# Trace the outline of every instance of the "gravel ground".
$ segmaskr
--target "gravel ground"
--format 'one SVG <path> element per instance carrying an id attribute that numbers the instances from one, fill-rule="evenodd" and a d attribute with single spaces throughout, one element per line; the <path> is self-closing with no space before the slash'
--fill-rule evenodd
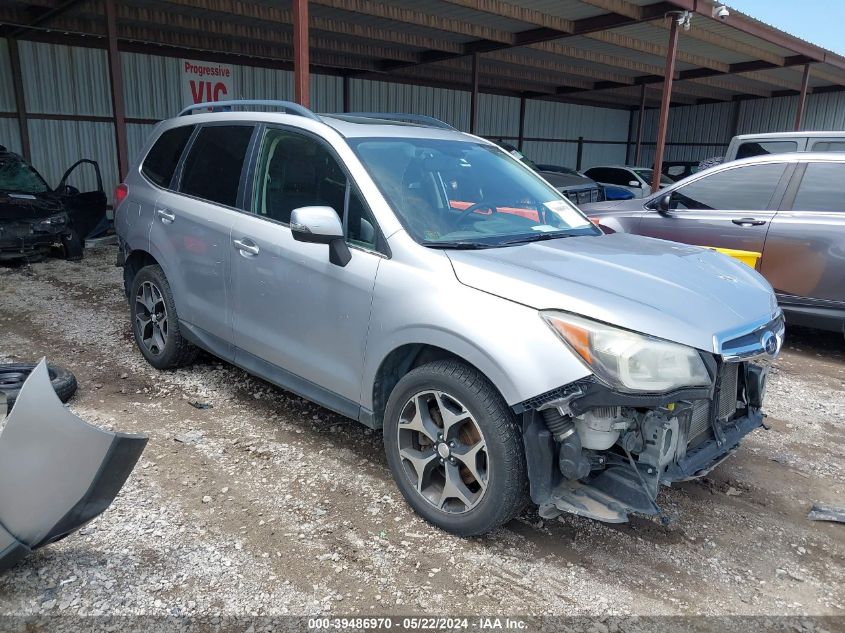
<path id="1" fill-rule="evenodd" d="M 845 344 L 841 337 L 807 330 L 791 331 L 783 357 L 776 362 L 767 402 L 771 431 L 756 431 L 736 454 L 705 479 L 664 489 L 660 504 L 679 518 L 670 528 L 641 517 L 623 525 L 607 525 L 572 516 L 544 522 L 532 510 L 486 537 L 465 539 L 450 536 L 426 524 L 409 510 L 391 480 L 378 434 L 211 358 L 176 372 L 156 372 L 134 348 L 113 249 L 102 247 L 77 264 L 55 260 L 0 271 L 0 361 L 47 358 L 76 372 L 81 387 L 69 406 L 84 419 L 104 427 L 151 434 L 147 450 L 113 506 L 81 532 L 37 552 L 0 578 L 0 616 L 30 616 L 42 614 L 242 617 L 289 614 L 502 614 L 616 617 L 662 615 L 738 615 L 845 616 L 845 525 L 809 521 L 806 516 L 813 502 L 845 503 Z M 197 401 L 214 405 L 206 410 L 190 405 Z"/>

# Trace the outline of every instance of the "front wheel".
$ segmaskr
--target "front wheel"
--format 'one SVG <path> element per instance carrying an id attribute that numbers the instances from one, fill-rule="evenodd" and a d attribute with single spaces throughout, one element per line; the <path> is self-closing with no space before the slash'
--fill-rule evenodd
<path id="1" fill-rule="evenodd" d="M 483 534 L 510 520 L 520 512 L 527 500 L 527 480 L 525 458 L 520 434 L 513 415 L 493 385 L 475 369 L 457 361 L 437 361 L 414 369 L 402 378 L 392 392 L 386 408 L 384 426 L 384 442 L 388 463 L 396 483 L 408 503 L 426 520 L 451 533 L 462 536 Z"/>

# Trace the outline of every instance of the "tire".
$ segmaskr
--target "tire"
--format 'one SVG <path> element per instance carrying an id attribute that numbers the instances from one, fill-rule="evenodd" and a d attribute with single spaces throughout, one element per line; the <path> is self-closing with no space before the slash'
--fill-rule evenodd
<path id="1" fill-rule="evenodd" d="M 157 265 L 149 265 L 139 270 L 132 281 L 129 300 L 133 333 L 137 346 L 147 361 L 155 368 L 161 370 L 176 368 L 191 364 L 197 357 L 199 349 L 190 343 L 182 334 L 171 287 L 161 268 Z"/>
<path id="2" fill-rule="evenodd" d="M 384 444 L 388 463 L 395 481 L 406 501 L 424 519 L 446 531 L 459 536 L 472 536 L 486 533 L 514 518 L 525 506 L 528 499 L 527 471 L 522 439 L 514 416 L 494 386 L 477 370 L 459 361 L 445 360 L 423 365 L 406 374 L 393 389 L 387 404 L 384 423 Z M 443 441 L 429 439 L 435 434 L 449 426 Z M 445 494 L 447 488 L 458 493 L 452 496 Z M 428 410 L 427 414 L 418 417 L 417 412 Z M 453 420 L 447 426 L 442 419 Z M 421 424 L 425 432 L 417 431 Z"/>
<path id="3" fill-rule="evenodd" d="M 0 394 L 5 394 L 7 406 L 11 409 L 16 400 L 24 382 L 36 365 L 27 363 L 17 363 L 13 364 L 0 364 Z M 68 370 L 58 366 L 48 364 L 48 372 L 54 389 L 62 402 L 67 402 L 76 392 L 78 385 L 75 376 Z"/>

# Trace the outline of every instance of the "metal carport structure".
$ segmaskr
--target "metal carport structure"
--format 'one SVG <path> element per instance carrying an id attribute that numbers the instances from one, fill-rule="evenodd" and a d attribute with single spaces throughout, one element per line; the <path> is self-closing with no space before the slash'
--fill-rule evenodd
<path id="1" fill-rule="evenodd" d="M 294 71 L 294 94 L 301 103 L 309 103 L 309 72 L 330 77 L 339 85 L 341 108 L 350 110 L 353 82 L 371 81 L 468 91 L 467 129 L 477 132 L 480 95 L 497 95 L 518 100 L 518 121 L 510 138 L 520 147 L 528 141 L 578 142 L 578 138 L 532 137 L 526 133 L 526 111 L 537 101 L 569 103 L 628 111 L 627 156 L 641 154 L 646 109 L 659 107 L 655 163 L 662 158 L 670 106 L 727 103 L 796 96 L 794 122 L 799 128 L 807 95 L 845 91 L 845 58 L 731 10 L 724 20 L 716 16 L 720 4 L 711 0 L 526 0 L 517 3 L 498 0 L 295 0 L 286 2 L 231 0 L 7 0 L 0 9 L 0 37 L 6 39 L 15 111 L 0 112 L 0 119 L 16 120 L 23 154 L 31 156 L 29 126 L 36 120 L 111 122 L 119 175 L 125 174 L 128 157 L 127 125 L 151 124 L 157 117 L 127 117 L 123 54 L 135 53 Z M 28 83 L 51 80 L 23 73 L 18 42 L 43 42 L 106 51 L 108 74 L 107 80 L 111 113 L 91 115 L 31 114 Z"/>

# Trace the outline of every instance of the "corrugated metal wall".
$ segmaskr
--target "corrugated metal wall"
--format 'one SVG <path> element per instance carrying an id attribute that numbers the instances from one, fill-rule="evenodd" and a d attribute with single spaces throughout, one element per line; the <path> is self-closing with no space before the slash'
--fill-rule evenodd
<path id="1" fill-rule="evenodd" d="M 99 160 L 109 194 L 117 181 L 117 165 L 113 124 L 107 120 L 78 120 L 85 117 L 112 118 L 107 56 L 105 50 L 21 41 L 19 46 L 30 132 L 33 162 L 51 184 L 57 184 L 65 169 L 81 157 Z M 181 107 L 180 59 L 134 53 L 122 53 L 128 148 L 130 162 L 138 155 L 155 121 L 174 115 Z M 529 100 L 526 109 L 525 136 L 561 139 L 596 139 L 618 142 L 604 145 L 584 145 L 583 166 L 624 162 L 628 120 L 627 111 Z M 470 92 L 465 91 L 354 79 L 350 81 L 350 109 L 354 111 L 403 111 L 435 116 L 463 130 L 469 129 Z M 290 71 L 234 65 L 235 98 L 293 99 L 293 75 Z M 484 137 L 517 137 L 519 129 L 519 98 L 482 94 L 479 99 L 478 133 Z M 337 76 L 311 75 L 312 106 L 316 111 L 338 112 L 343 110 L 343 80 Z M 526 142 L 525 153 L 538 162 L 575 166 L 577 149 L 576 143 Z M 15 113 L 15 103 L 6 40 L 0 40 L 0 112 Z M 0 116 L 0 142 L 20 152 L 17 119 Z M 93 179 L 89 173 L 72 184 L 85 188 L 93 186 Z M 72 120 L 51 118 L 62 115 Z"/>
<path id="2" fill-rule="evenodd" d="M 792 131 L 797 107 L 798 96 L 756 99 L 732 103 L 723 103 L 671 108 L 667 143 L 696 143 L 700 146 L 667 146 L 664 160 L 698 161 L 723 154 L 734 133 L 733 128 L 736 120 L 736 134 Z M 815 131 L 830 130 L 845 131 L 845 91 L 808 95 L 803 124 L 803 130 Z M 647 110 L 644 128 L 644 141 L 653 143 L 656 138 L 658 110 Z M 652 165 L 654 158 L 654 144 L 643 146 L 641 165 Z"/>
<path id="3" fill-rule="evenodd" d="M 721 103 L 671 108 L 667 133 L 667 146 L 664 161 L 698 161 L 723 154 L 731 138 L 736 112 L 742 103 Z M 658 109 L 651 109 L 646 112 L 643 141 L 649 145 L 643 145 L 640 165 L 651 166 L 654 162 L 657 131 Z M 688 146 L 670 145 L 673 143 L 694 143 L 698 145 Z M 634 138 L 637 132 L 635 123 Z"/>
<path id="4" fill-rule="evenodd" d="M 580 137 L 590 140 L 615 141 L 615 144 L 585 144 L 582 159 L 583 170 L 596 165 L 624 164 L 629 116 L 628 111 L 545 101 L 528 100 L 526 107 L 525 138 L 576 139 Z M 523 152 L 535 162 L 575 167 L 577 159 L 577 143 L 568 142 L 526 141 Z"/>

